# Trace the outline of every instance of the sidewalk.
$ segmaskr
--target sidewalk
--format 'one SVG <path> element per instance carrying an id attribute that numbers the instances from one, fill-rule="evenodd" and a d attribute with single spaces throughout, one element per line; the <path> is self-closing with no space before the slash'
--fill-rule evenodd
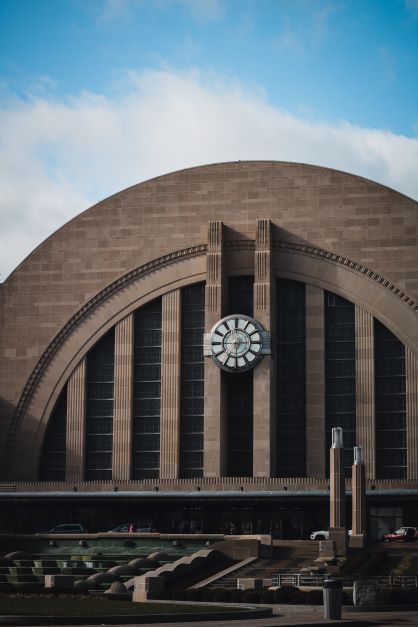
<path id="1" fill-rule="evenodd" d="M 402 611 L 394 609 L 394 611 L 351 611 L 343 610 L 341 621 L 325 620 L 322 613 L 318 611 L 310 612 L 306 611 L 275 614 L 267 618 L 241 618 L 237 620 L 222 619 L 218 620 L 197 620 L 190 615 L 190 620 L 184 620 L 184 614 L 180 622 L 174 615 L 161 621 L 161 617 L 155 617 L 152 622 L 144 616 L 144 621 L 129 622 L 129 627 L 151 625 L 155 627 L 171 627 L 175 624 L 192 627 L 284 627 L 288 625 L 296 627 L 308 627 L 312 625 L 333 625 L 338 624 L 344 627 L 357 627 L 410 626 L 418 627 L 418 610 Z M 12 623 L 11 618 L 2 616 L 0 620 L 0 625 L 37 625 L 45 626 L 49 624 L 55 627 L 66 624 L 64 620 L 56 619 L 54 623 L 38 621 L 31 624 L 30 620 L 18 620 L 17 616 Z M 83 623 L 81 618 L 77 625 L 83 627 L 90 627 L 97 626 L 98 622 L 87 622 Z M 125 627 L 128 623 L 123 621 L 123 616 L 119 622 L 111 622 L 120 627 Z M 101 617 L 99 624 L 106 625 L 106 617 Z"/>

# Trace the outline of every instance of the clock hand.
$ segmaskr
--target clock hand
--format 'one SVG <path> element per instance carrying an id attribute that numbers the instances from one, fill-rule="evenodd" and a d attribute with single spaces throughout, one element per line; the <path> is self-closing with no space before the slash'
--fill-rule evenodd
<path id="1" fill-rule="evenodd" d="M 235 345 L 235 340 L 227 349 L 224 354 L 223 358 L 223 362 L 225 365 L 225 363 L 233 349 Z"/>

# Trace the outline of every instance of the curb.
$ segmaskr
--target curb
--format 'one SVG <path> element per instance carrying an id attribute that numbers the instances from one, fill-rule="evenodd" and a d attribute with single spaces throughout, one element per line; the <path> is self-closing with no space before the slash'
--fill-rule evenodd
<path id="1" fill-rule="evenodd" d="M 0 625 L 9 626 L 22 626 L 51 625 L 55 627 L 59 625 L 83 625 L 88 624 L 97 625 L 132 624 L 142 624 L 168 622 L 179 622 L 233 620 L 266 618 L 273 616 L 273 611 L 271 607 L 255 607 L 250 609 L 248 607 L 241 611 L 231 611 L 207 613 L 203 612 L 195 613 L 161 614 L 135 615 L 93 616 L 95 617 L 83 616 L 68 616 L 62 617 L 50 615 L 46 616 L 20 615 L 0 616 Z"/>

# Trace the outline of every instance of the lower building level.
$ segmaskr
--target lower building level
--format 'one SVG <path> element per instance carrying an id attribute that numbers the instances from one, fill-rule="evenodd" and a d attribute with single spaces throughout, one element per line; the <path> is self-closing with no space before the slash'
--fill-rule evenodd
<path id="1" fill-rule="evenodd" d="M 176 533 L 270 534 L 276 539 L 307 539 L 312 531 L 329 529 L 329 486 L 324 482 L 278 485 L 274 482 L 252 480 L 232 483 L 202 481 L 200 485 L 185 482 L 181 485 L 137 485 L 76 484 L 72 486 L 57 484 L 1 485 L 0 501 L 1 513 L 0 527 L 6 532 L 33 533 L 45 531 L 59 523 L 80 523 L 91 532 L 107 531 L 121 524 L 133 522 L 148 526 L 162 533 Z M 406 484 L 402 489 L 370 483 L 367 490 L 367 533 L 370 540 L 379 540 L 388 530 L 405 525 L 418 526 L 416 505 L 418 490 Z M 351 528 L 351 491 L 348 483 L 346 495 L 347 528 Z"/>

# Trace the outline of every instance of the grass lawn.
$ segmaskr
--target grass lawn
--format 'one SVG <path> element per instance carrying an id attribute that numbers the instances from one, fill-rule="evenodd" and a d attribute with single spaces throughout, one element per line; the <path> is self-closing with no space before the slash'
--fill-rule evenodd
<path id="1" fill-rule="evenodd" d="M 10 615 L 14 614 L 27 615 L 81 616 L 114 615 L 134 615 L 180 613 L 215 612 L 224 609 L 219 605 L 210 605 L 204 606 L 151 603 L 133 603 L 129 601 L 115 601 L 101 597 L 88 597 L 77 595 L 49 595 L 11 594 L 9 595 L 0 595 L 0 615 Z M 229 611 L 236 608 L 228 608 Z"/>

